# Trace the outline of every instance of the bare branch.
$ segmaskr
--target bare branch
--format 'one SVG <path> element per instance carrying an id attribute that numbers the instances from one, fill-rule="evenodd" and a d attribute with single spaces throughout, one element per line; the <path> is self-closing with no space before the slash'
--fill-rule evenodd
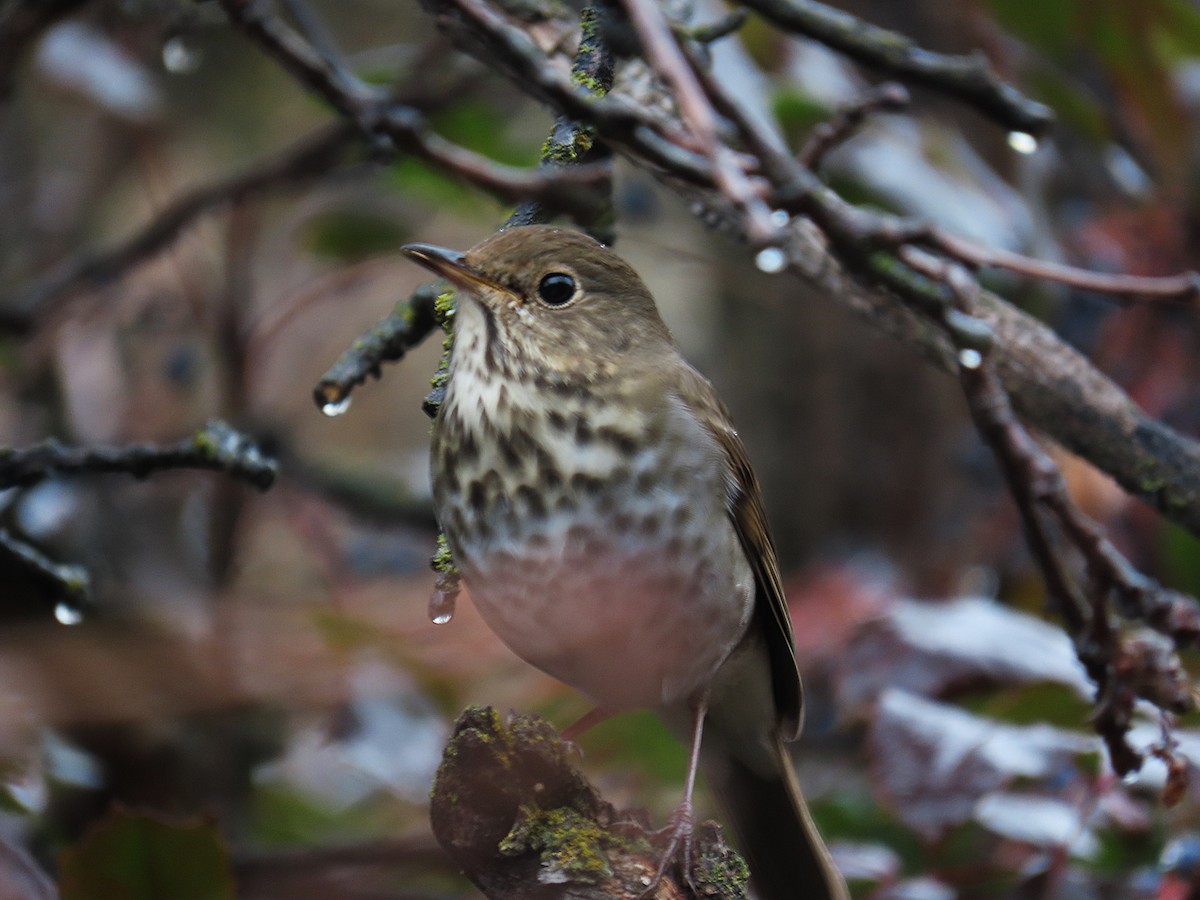
<path id="1" fill-rule="evenodd" d="M 297 186 L 328 171 L 343 162 L 355 136 L 353 127 L 336 125 L 321 130 L 278 155 L 233 176 L 185 193 L 170 203 L 153 219 L 122 243 L 106 251 L 72 258 L 36 281 L 18 290 L 14 298 L 0 309 L 0 329 L 28 330 L 35 316 L 48 314 L 79 291 L 118 279 L 135 266 L 165 249 L 189 226 L 204 214 L 273 189 Z"/>
<path id="2" fill-rule="evenodd" d="M 614 242 L 612 205 L 611 152 L 607 146 L 595 140 L 595 132 L 590 124 L 559 114 L 545 144 L 540 164 L 541 168 L 554 168 L 603 160 L 609 167 L 610 173 L 605 183 L 596 185 L 596 195 L 604 199 L 590 220 L 581 220 L 581 225 L 595 238 L 606 245 Z M 604 96 L 611 90 L 614 76 L 614 57 L 605 36 L 613 25 L 612 0 L 600 0 L 585 7 L 581 13 L 579 43 L 570 75 L 577 83 L 596 96 Z M 542 223 L 549 220 L 551 212 L 532 199 L 519 204 L 507 221 L 505 227 Z"/>
<path id="3" fill-rule="evenodd" d="M 72 609 L 77 610 L 88 604 L 90 591 L 90 578 L 86 569 L 79 565 L 57 563 L 31 545 L 16 538 L 4 529 L 0 529 L 0 570 L 19 573 L 24 577 L 49 585 L 51 592 L 69 605 Z"/>
<path id="4" fill-rule="evenodd" d="M 503 200 L 511 202 L 528 199 L 548 209 L 565 212 L 582 221 L 591 219 L 603 203 L 603 195 L 597 196 L 596 186 L 606 183 L 612 178 L 609 163 L 597 162 L 565 167 L 544 168 L 536 171 L 500 164 L 445 140 L 428 129 L 424 120 L 413 110 L 405 108 L 390 111 L 382 123 L 384 129 L 400 148 L 409 150 L 422 159 Z"/>
<path id="5" fill-rule="evenodd" d="M 342 411 L 353 389 L 364 382 L 368 376 L 379 377 L 381 363 L 401 360 L 410 349 L 425 339 L 438 326 L 433 309 L 439 292 L 435 284 L 425 284 L 420 287 L 390 315 L 357 340 L 322 377 L 314 389 L 314 399 L 319 408 L 329 414 Z"/>
<path id="6" fill-rule="evenodd" d="M 385 91 L 364 83 L 333 59 L 325 57 L 270 10 L 264 0 L 218 0 L 230 20 L 241 28 L 303 84 L 332 104 L 335 109 L 357 124 L 365 134 L 372 135 L 378 129 L 380 115 L 387 109 L 389 99 Z"/>
<path id="7" fill-rule="evenodd" d="M 892 82 L 885 82 L 871 90 L 857 102 L 842 109 L 831 119 L 816 125 L 797 157 L 801 165 L 811 170 L 817 170 L 829 152 L 849 139 L 872 116 L 880 112 L 894 112 L 906 108 L 910 102 L 909 94 L 903 86 Z"/>
<path id="8" fill-rule="evenodd" d="M 270 487 L 278 472 L 274 461 L 263 456 L 250 439 L 221 421 L 212 420 L 190 437 L 174 445 L 160 446 L 143 444 L 114 448 L 69 448 L 52 439 L 26 449 L 0 448 L 0 488 L 31 485 L 57 474 L 108 473 L 125 473 L 141 479 L 160 471 L 175 469 L 204 469 L 220 471 L 263 490 Z"/>
<path id="9" fill-rule="evenodd" d="M 1047 132 L 1054 122 L 1054 113 L 1049 107 L 1025 97 L 998 76 L 981 52 L 965 56 L 953 56 L 936 53 L 921 48 L 907 36 L 872 25 L 842 11 L 811 0 L 740 0 L 782 28 L 813 39 L 858 61 L 880 69 L 895 77 L 925 85 L 971 105 L 1009 130 L 1024 132 L 1037 137 Z"/>
<path id="10" fill-rule="evenodd" d="M 1137 637 L 1123 638 L 1111 615 L 1110 598 L 1117 596 L 1125 615 L 1164 631 L 1177 646 L 1193 646 L 1200 635 L 1200 606 L 1194 598 L 1168 591 L 1136 571 L 1108 541 L 1100 527 L 1073 504 L 1058 467 L 1017 420 L 1007 394 L 988 357 L 991 351 L 960 342 L 955 329 L 946 327 L 958 350 L 957 365 L 960 382 L 977 428 L 999 461 L 1020 513 L 1029 543 L 1056 609 L 1062 614 L 1079 656 L 1098 693 L 1092 724 L 1107 745 L 1114 769 L 1122 775 L 1140 768 L 1144 757 L 1128 743 L 1135 702 L 1139 696 L 1169 712 L 1188 712 L 1196 705 L 1189 682 L 1171 645 Z M 912 248 L 904 248 L 903 258 L 914 269 L 948 287 L 944 319 L 952 308 L 962 315 L 976 319 L 980 287 L 960 264 L 939 260 Z M 1059 548 L 1046 528 L 1051 519 L 1086 564 L 1086 603 Z"/>
<path id="11" fill-rule="evenodd" d="M 1139 276 L 1116 273 L 1102 273 L 1067 265 L 1038 260 L 1001 248 L 983 246 L 967 239 L 930 227 L 927 234 L 930 244 L 972 267 L 989 267 L 1005 269 L 1032 278 L 1059 283 L 1078 289 L 1133 299 L 1144 298 L 1182 300 L 1194 299 L 1200 292 L 1200 273 L 1191 271 L 1172 276 Z"/>
<path id="12" fill-rule="evenodd" d="M 699 151 L 708 160 L 716 187 L 738 207 L 742 214 L 748 239 L 753 246 L 773 245 L 780 240 L 780 229 L 772 223 L 770 209 L 751 186 L 749 180 L 737 164 L 733 151 L 719 139 L 715 111 L 657 3 L 652 0 L 622 0 L 638 33 L 647 59 L 655 70 L 674 88 L 682 119 L 699 146 Z"/>

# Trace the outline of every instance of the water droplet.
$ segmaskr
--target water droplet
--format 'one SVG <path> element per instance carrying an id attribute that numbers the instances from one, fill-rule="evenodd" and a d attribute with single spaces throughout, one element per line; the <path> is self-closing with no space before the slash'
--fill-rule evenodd
<path id="1" fill-rule="evenodd" d="M 324 404 L 321 408 L 321 412 L 328 417 L 335 417 L 343 415 L 350 407 L 352 398 L 348 395 L 337 401 L 331 401 Z"/>
<path id="2" fill-rule="evenodd" d="M 787 256 L 781 248 L 770 246 L 759 251 L 755 258 L 755 265 L 761 271 L 768 274 L 777 274 L 783 271 L 787 263 Z"/>
<path id="3" fill-rule="evenodd" d="M 182 36 L 177 35 L 167 40 L 162 49 L 162 59 L 163 65 L 166 70 L 175 74 L 186 74 L 196 71 L 200 63 L 200 54 L 188 45 Z"/>
<path id="4" fill-rule="evenodd" d="M 457 591 L 449 591 L 436 587 L 431 594 L 428 611 L 430 619 L 435 625 L 443 625 L 450 622 L 454 614 Z"/>
<path id="5" fill-rule="evenodd" d="M 786 227 L 790 221 L 790 215 L 786 210 L 778 209 L 771 212 L 770 217 L 771 224 L 777 227 Z"/>
<path id="6" fill-rule="evenodd" d="M 1039 145 L 1037 139 L 1032 135 L 1025 132 L 1017 131 L 1012 131 L 1007 136 L 1007 143 L 1015 152 L 1025 155 L 1030 155 L 1037 151 Z"/>
<path id="7" fill-rule="evenodd" d="M 55 618 L 61 625 L 72 626 L 80 624 L 83 619 L 83 612 L 77 607 L 73 606 L 65 601 L 57 603 L 54 612 Z"/>
<path id="8" fill-rule="evenodd" d="M 958 355 L 959 364 L 964 368 L 971 370 L 978 369 L 984 359 L 979 351 L 972 348 L 961 349 Z"/>

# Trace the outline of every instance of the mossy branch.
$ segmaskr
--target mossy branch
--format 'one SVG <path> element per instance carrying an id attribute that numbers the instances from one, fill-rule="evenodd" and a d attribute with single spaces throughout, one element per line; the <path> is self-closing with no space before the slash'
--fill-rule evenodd
<path id="1" fill-rule="evenodd" d="M 546 721 L 517 715 L 506 721 L 491 707 L 471 707 L 461 715 L 445 751 L 432 791 L 431 818 L 435 837 L 452 859 L 490 900 L 570 898 L 576 900 L 632 900 L 642 897 L 657 871 L 660 852 L 643 810 L 615 810 L 570 762 L 573 750 Z M 676 873 L 669 873 L 650 896 L 657 898 L 721 898 L 745 900 L 748 872 L 742 859 L 724 843 L 718 824 L 708 821 L 697 827 L 691 877 L 695 889 Z"/>

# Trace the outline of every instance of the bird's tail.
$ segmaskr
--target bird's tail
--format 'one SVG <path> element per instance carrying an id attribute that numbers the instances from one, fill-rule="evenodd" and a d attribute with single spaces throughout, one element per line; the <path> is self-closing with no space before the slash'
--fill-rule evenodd
<path id="1" fill-rule="evenodd" d="M 780 739 L 775 737 L 770 770 L 756 771 L 732 755 L 720 754 L 723 758 L 708 767 L 710 780 L 738 838 L 739 848 L 749 864 L 752 883 L 760 900 L 848 900 L 849 892 L 812 820 L 789 755 Z"/>

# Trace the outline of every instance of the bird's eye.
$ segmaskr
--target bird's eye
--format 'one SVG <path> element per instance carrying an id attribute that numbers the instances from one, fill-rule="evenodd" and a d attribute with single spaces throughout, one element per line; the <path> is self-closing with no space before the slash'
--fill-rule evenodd
<path id="1" fill-rule="evenodd" d="M 561 306 L 567 303 L 575 296 L 576 286 L 574 278 L 568 274 L 555 272 L 545 275 L 538 284 L 538 294 L 543 303 L 549 306 Z"/>

